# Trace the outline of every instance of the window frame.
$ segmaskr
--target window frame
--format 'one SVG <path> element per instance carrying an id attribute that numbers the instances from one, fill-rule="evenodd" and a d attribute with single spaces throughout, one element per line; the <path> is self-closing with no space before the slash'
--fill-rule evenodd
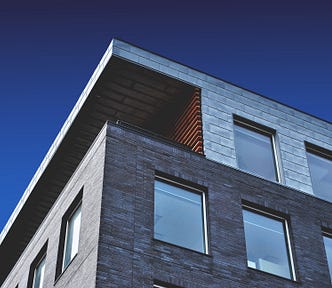
<path id="1" fill-rule="evenodd" d="M 271 144 L 271 152 L 273 157 L 273 161 L 275 173 L 275 178 L 274 182 L 279 183 L 283 183 L 283 179 L 280 158 L 280 156 L 276 139 L 276 130 L 263 125 L 242 117 L 234 114 L 233 117 L 233 125 L 238 126 L 253 132 L 269 137 Z M 242 170 L 253 175 L 260 177 L 267 180 L 272 181 L 272 180 L 264 178 L 263 176 L 254 173 L 250 171 L 244 170 L 239 167 L 238 157 L 236 145 L 235 132 L 234 133 L 234 144 L 236 160 L 237 167 Z M 234 132 L 234 126 L 233 129 Z"/>
<path id="2" fill-rule="evenodd" d="M 312 154 L 313 155 L 330 161 L 332 166 L 332 151 L 328 151 L 330 150 L 324 148 L 305 141 L 305 146 L 306 158 L 309 171 L 311 184 L 312 190 L 312 192 L 314 196 L 327 201 L 332 202 L 332 193 L 331 196 L 331 200 L 329 200 L 322 196 L 316 193 L 314 187 L 313 182 L 313 176 L 312 169 L 311 165 L 309 161 L 308 154 Z"/>
<path id="3" fill-rule="evenodd" d="M 81 240 L 82 220 L 82 206 L 83 188 L 82 188 L 69 207 L 62 217 L 59 240 L 56 269 L 55 281 L 64 273 L 79 253 L 79 249 L 75 255 L 71 259 L 66 266 L 64 265 L 65 257 L 65 253 L 67 244 L 68 230 L 68 224 L 70 220 L 77 210 L 80 208 L 81 217 L 80 222 L 79 237 L 78 248 L 79 248 L 79 244 Z"/>
<path id="4" fill-rule="evenodd" d="M 295 262 L 293 254 L 293 250 L 290 232 L 289 223 L 289 219 L 286 217 L 278 215 L 278 213 L 272 213 L 267 211 L 263 209 L 258 208 L 249 204 L 243 204 L 242 207 L 242 216 L 243 214 L 243 210 L 246 210 L 250 212 L 255 213 L 258 215 L 264 216 L 271 219 L 281 222 L 283 226 L 284 230 L 284 236 L 288 259 L 290 274 L 291 278 L 284 277 L 279 275 L 255 268 L 249 267 L 248 264 L 248 259 L 246 255 L 247 262 L 247 266 L 248 268 L 266 273 L 279 277 L 293 281 L 297 281 Z M 247 255 L 247 242 L 245 238 L 246 252 Z M 242 217 L 243 219 L 243 226 L 244 224 L 244 217 Z"/>
<path id="5" fill-rule="evenodd" d="M 201 188 L 197 188 L 198 185 L 188 183 L 184 180 L 178 179 L 174 180 L 170 177 L 164 176 L 156 173 L 154 180 L 154 197 L 155 195 L 155 185 L 156 181 L 163 182 L 170 185 L 180 188 L 192 193 L 198 194 L 201 196 L 202 206 L 201 217 L 202 215 L 203 235 L 204 247 L 204 251 L 199 251 L 173 243 L 161 240 L 155 237 L 155 222 L 153 228 L 153 237 L 155 240 L 162 241 L 166 243 L 180 247 L 184 249 L 188 249 L 188 250 L 207 255 L 209 254 L 209 240 L 208 235 L 207 212 L 206 189 Z M 154 199 L 154 210 L 156 205 L 155 200 L 155 196 Z M 154 211 L 153 214 L 155 217 Z"/>
<path id="6" fill-rule="evenodd" d="M 153 288 L 180 288 L 182 287 L 176 285 L 165 283 L 167 282 L 161 281 L 154 281 L 153 286 Z"/>
<path id="7" fill-rule="evenodd" d="M 330 268 L 330 266 L 328 261 L 328 257 L 326 247 L 324 241 L 324 237 L 328 238 L 332 240 L 332 231 L 331 231 L 324 229 L 322 231 L 322 235 L 325 257 L 325 258 L 329 273 L 330 282 L 332 285 L 332 264 Z"/>
<path id="8" fill-rule="evenodd" d="M 70 264 L 78 253 L 78 251 L 74 254 L 76 255 L 71 255 L 71 257 L 68 263 L 67 264 L 65 263 L 66 257 L 64 256 L 68 255 L 66 253 L 68 245 L 69 227 L 69 225 L 75 213 L 80 209 L 79 214 L 80 212 L 80 219 L 82 214 L 82 210 L 81 208 L 82 202 L 80 201 L 69 216 L 66 222 L 65 234 L 64 243 L 63 253 L 62 266 L 62 268 L 63 272 Z M 80 221 L 79 225 L 80 225 L 78 233 L 80 234 L 81 222 L 81 218 Z M 80 237 L 78 237 L 78 246 L 80 241 Z"/>
<path id="9" fill-rule="evenodd" d="M 42 280 L 41 285 L 43 288 L 44 284 L 44 279 L 46 263 L 46 255 L 45 253 L 37 264 L 36 264 L 33 275 L 32 286 L 30 286 L 34 288 L 37 274 L 36 275 L 37 269 L 41 268 L 39 267 L 43 262 L 43 267 L 41 269 L 42 271 L 40 280 Z"/>
<path id="10" fill-rule="evenodd" d="M 46 264 L 46 260 L 47 252 L 48 240 L 43 246 L 31 264 L 30 267 L 28 279 L 28 283 L 27 287 L 29 288 L 33 288 L 35 282 L 36 270 L 39 265 L 44 261 L 44 276 L 45 274 Z M 42 287 L 44 287 L 44 281 L 43 280 Z M 42 279 L 44 280 L 46 278 Z"/>

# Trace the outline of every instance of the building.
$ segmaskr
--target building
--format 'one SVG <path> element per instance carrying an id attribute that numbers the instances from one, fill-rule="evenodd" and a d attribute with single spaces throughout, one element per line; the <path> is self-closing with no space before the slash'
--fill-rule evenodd
<path id="1" fill-rule="evenodd" d="M 185 287 L 189 288 L 216 287 L 238 288 L 331 287 L 332 255 L 332 124 L 257 94 L 119 40 L 113 40 L 97 68 L 33 178 L 0 236 L 0 282 L 2 288 L 29 287 L 103 288 L 112 287 Z"/>

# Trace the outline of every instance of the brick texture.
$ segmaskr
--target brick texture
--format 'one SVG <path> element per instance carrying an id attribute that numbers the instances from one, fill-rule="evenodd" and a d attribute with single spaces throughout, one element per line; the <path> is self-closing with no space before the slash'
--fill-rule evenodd
<path id="1" fill-rule="evenodd" d="M 155 280 L 183 287 L 193 288 L 212 287 L 263 287 L 290 287 L 331 287 L 321 231 L 322 226 L 332 222 L 331 210 L 332 204 L 297 191 L 250 175 L 207 159 L 199 154 L 184 150 L 144 135 L 129 131 L 109 124 L 107 135 L 105 174 L 100 231 L 96 287 L 152 287 Z M 207 188 L 207 213 L 209 244 L 210 250 L 208 255 L 202 254 L 153 239 L 153 213 L 154 181 L 156 170 L 174 178 Z M 247 268 L 245 243 L 242 216 L 242 201 L 248 202 L 263 209 L 285 216 L 289 220 L 291 244 L 295 261 L 296 281 L 288 280 L 266 273 Z"/>
<path id="2" fill-rule="evenodd" d="M 91 288 L 95 287 L 97 259 L 100 213 L 105 153 L 105 130 L 103 130 L 95 141 L 57 200 L 52 208 L 7 278 L 1 288 L 23 287 L 27 287 L 29 272 L 31 264 L 42 248 L 44 244 L 48 241 L 45 269 L 44 287 L 69 288 Z M 59 240 L 62 217 L 65 213 L 79 192 L 83 188 L 82 209 L 82 220 L 81 225 L 79 251 L 77 255 L 59 278 L 55 282 L 56 265 L 58 253 Z"/>

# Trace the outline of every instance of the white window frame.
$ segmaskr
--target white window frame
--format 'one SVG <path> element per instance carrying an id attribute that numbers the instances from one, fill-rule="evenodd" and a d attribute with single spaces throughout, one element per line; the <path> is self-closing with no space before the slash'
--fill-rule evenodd
<path id="1" fill-rule="evenodd" d="M 327 260 L 328 260 L 328 258 L 326 252 L 325 242 L 324 244 L 323 242 L 324 247 L 324 251 L 326 259 L 326 264 L 327 262 L 328 269 L 330 273 L 328 274 L 331 275 L 332 273 L 332 264 L 330 268 L 329 264 Z M 329 238 L 332 240 L 332 233 L 330 232 L 326 232 L 328 231 L 323 230 L 322 235 L 324 237 Z M 332 285 L 332 279 L 330 275 L 330 281 Z M 324 242 L 324 238 L 323 239 Z"/>
<path id="2" fill-rule="evenodd" d="M 66 254 L 68 242 L 68 229 L 69 223 L 73 216 L 77 211 L 79 209 L 81 209 L 80 214 L 80 227 L 78 233 L 79 233 L 78 240 L 78 249 L 79 251 L 80 236 L 82 217 L 82 201 L 79 201 L 79 202 L 68 216 L 66 222 L 66 226 L 64 242 L 62 260 L 61 271 L 63 272 L 70 264 L 78 253 L 78 251 L 73 255 L 71 255 L 71 258 L 69 262 L 65 265 Z"/>
<path id="3" fill-rule="evenodd" d="M 191 192 L 200 194 L 202 199 L 202 210 L 203 230 L 204 250 L 203 252 L 198 251 L 196 252 L 207 254 L 209 254 L 208 233 L 207 222 L 207 218 L 206 197 L 206 192 L 200 189 L 181 183 L 182 182 L 172 180 L 168 178 L 162 176 L 156 175 L 154 181 L 159 181 L 167 183 L 184 189 Z M 190 248 L 185 248 L 188 249 Z"/>
<path id="4" fill-rule="evenodd" d="M 278 183 L 282 183 L 283 181 L 281 165 L 280 158 L 277 147 L 276 135 L 276 131 L 275 130 L 271 128 L 265 127 L 262 125 L 236 115 L 233 115 L 233 125 L 236 125 L 249 130 L 256 132 L 265 136 L 268 136 L 271 140 L 271 146 L 274 162 L 275 167 L 276 179 L 275 181 Z M 237 153 L 235 153 L 236 157 L 237 167 L 239 167 Z M 234 139 L 234 145 L 236 151 L 236 147 L 235 143 L 236 139 Z M 251 174 L 253 174 L 249 171 L 245 171 L 247 172 Z M 261 177 L 263 176 L 257 175 L 255 175 Z"/>
<path id="5" fill-rule="evenodd" d="M 36 274 L 37 270 L 38 267 L 39 269 L 39 265 L 43 262 L 42 272 L 41 275 L 40 282 L 40 286 L 36 288 L 44 287 L 44 279 L 46 264 L 46 254 L 43 254 L 39 261 L 36 264 L 34 268 L 32 286 L 30 287 L 35 288 Z"/>
<path id="6" fill-rule="evenodd" d="M 258 209 L 246 204 L 242 205 L 242 210 L 246 210 L 275 220 L 279 221 L 283 223 L 285 237 L 286 241 L 287 249 L 289 260 L 291 280 L 296 281 L 297 279 L 296 273 L 295 270 L 295 264 L 294 260 L 292 247 L 291 243 L 289 225 L 287 219 L 284 218 L 275 214 L 270 213 L 260 209 Z M 259 271 L 263 271 L 261 272 L 269 273 L 262 270 L 256 269 Z M 281 276 L 276 275 L 276 276 L 281 277 Z"/>
<path id="7" fill-rule="evenodd" d="M 311 170 L 311 166 L 308 159 L 308 154 L 311 154 L 316 156 L 330 161 L 332 165 L 332 152 L 331 152 L 326 149 L 307 142 L 305 142 L 306 155 L 307 159 L 306 158 L 309 171 L 311 184 L 313 195 L 317 197 L 328 201 L 331 202 L 331 200 L 326 199 L 321 196 L 321 195 L 315 193 L 315 190 L 313 186 L 313 179 Z M 331 198 L 332 196 L 332 190 L 331 192 Z"/>

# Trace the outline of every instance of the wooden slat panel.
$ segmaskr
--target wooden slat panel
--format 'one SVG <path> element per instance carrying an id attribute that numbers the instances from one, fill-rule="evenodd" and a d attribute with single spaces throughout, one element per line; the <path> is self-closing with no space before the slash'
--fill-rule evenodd
<path id="1" fill-rule="evenodd" d="M 188 103 L 185 107 L 180 116 L 177 118 L 169 132 L 168 137 L 173 140 L 188 146 L 195 152 L 203 154 L 203 142 L 202 131 L 201 108 L 200 93 L 199 89 L 196 89 L 193 95 Z"/>

